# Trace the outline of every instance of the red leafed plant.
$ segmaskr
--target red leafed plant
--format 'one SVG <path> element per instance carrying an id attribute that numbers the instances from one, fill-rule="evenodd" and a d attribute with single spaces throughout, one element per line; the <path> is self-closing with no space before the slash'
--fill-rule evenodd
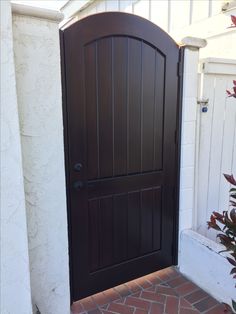
<path id="1" fill-rule="evenodd" d="M 222 244 L 225 248 L 224 252 L 226 251 L 230 253 L 230 257 L 226 257 L 228 261 L 233 267 L 230 273 L 236 280 L 236 187 L 236 182 L 235 178 L 231 175 L 224 174 L 225 178 L 230 184 L 234 186 L 229 190 L 230 196 L 230 206 L 232 207 L 230 211 L 223 211 L 223 213 L 215 212 L 211 215 L 210 220 L 206 223 L 208 224 L 208 228 L 212 228 L 220 232 L 217 236 Z M 225 304 L 226 311 L 229 310 L 236 312 L 236 301 L 232 300 L 232 310 L 229 305 Z"/>
<path id="2" fill-rule="evenodd" d="M 236 26 L 236 16 L 232 15 L 231 16 L 231 22 L 232 22 L 231 26 L 227 27 L 230 28 L 235 28 Z"/>
<path id="3" fill-rule="evenodd" d="M 233 80 L 233 92 L 229 91 L 231 90 L 226 90 L 226 92 L 228 95 L 228 97 L 232 97 L 236 98 L 236 80 Z"/>

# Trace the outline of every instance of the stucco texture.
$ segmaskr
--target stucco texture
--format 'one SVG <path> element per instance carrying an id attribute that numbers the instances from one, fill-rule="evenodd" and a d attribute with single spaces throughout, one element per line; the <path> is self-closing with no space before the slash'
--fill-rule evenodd
<path id="1" fill-rule="evenodd" d="M 39 309 L 40 313 L 49 314 L 65 314 L 70 313 L 69 280 L 67 222 L 64 157 L 61 86 L 60 73 L 60 63 L 59 30 L 56 22 L 40 18 L 13 14 L 13 30 L 17 88 L 21 136 L 27 217 L 31 281 L 32 299 L 34 310 Z"/>
<path id="2" fill-rule="evenodd" d="M 24 314 L 28 314 L 32 313 L 30 285 L 27 234 L 25 204 L 20 141 L 16 91 L 15 73 L 13 55 L 11 6 L 8 1 L 1 1 L 1 94 L 1 171 L 1 236 L 1 307 L 0 312 L 3 314 L 13 314 L 17 313 Z"/>

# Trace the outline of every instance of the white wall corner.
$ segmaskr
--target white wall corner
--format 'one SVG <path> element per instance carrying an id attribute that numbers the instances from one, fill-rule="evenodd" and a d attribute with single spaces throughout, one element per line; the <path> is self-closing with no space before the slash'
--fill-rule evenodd
<path id="1" fill-rule="evenodd" d="M 23 175 L 22 165 L 21 146 L 17 102 L 15 74 L 13 51 L 12 28 L 12 19 L 10 1 L 0 1 L 1 9 L 1 37 L 1 116 L 0 127 L 1 141 L 1 152 L 0 187 L 1 193 L 0 206 L 1 210 L 0 215 L 1 248 L 0 263 L 1 293 L 0 298 L 1 302 L 0 312 L 4 314 L 8 313 L 12 314 L 17 313 L 31 314 L 32 310 L 30 286 L 30 277 L 28 248 L 26 216 Z"/>
<path id="2" fill-rule="evenodd" d="M 13 31 L 17 89 L 20 123 L 26 203 L 28 230 L 32 301 L 35 313 L 37 307 L 41 313 L 54 314 L 70 314 L 69 268 L 66 195 L 65 180 L 62 105 L 60 61 L 60 55 L 58 19 L 51 19 L 48 15 L 44 15 L 23 14 L 16 10 L 13 16 Z"/>
<path id="3" fill-rule="evenodd" d="M 231 305 L 231 299 L 235 298 L 235 286 L 231 275 L 230 277 L 231 266 L 226 259 L 227 253 L 218 253 L 224 249 L 223 246 L 191 230 L 183 230 L 180 237 L 181 256 L 179 266 L 181 272 L 187 277 L 219 301 L 225 302 Z"/>

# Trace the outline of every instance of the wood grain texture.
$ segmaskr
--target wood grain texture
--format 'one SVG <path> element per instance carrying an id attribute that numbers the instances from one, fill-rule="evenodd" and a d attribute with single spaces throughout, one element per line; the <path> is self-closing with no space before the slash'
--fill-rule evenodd
<path id="1" fill-rule="evenodd" d="M 149 22 L 138 17 L 119 13 L 106 13 L 92 16 L 74 24 L 64 31 L 66 91 L 67 99 L 66 107 L 67 135 L 68 144 L 67 149 L 69 178 L 70 204 L 69 208 L 71 220 L 70 232 L 71 236 L 72 291 L 74 300 L 102 290 L 172 264 L 174 256 L 172 248 L 177 207 L 173 193 L 178 165 L 175 136 L 178 108 L 178 87 L 177 65 L 179 57 L 179 49 L 169 36 Z M 75 171 L 74 163 L 82 163 L 81 171 Z M 74 183 L 80 181 L 81 187 L 75 190 Z M 166 92 L 171 87 L 171 93 Z"/>

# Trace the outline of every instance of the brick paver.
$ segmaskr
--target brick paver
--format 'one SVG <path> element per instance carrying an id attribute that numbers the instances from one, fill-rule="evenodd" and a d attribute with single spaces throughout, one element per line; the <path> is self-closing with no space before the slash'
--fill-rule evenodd
<path id="1" fill-rule="evenodd" d="M 223 312 L 226 308 L 209 295 L 178 272 L 174 266 L 166 269 L 153 273 L 138 279 L 113 288 L 84 299 L 74 302 L 71 309 L 73 314 L 159 314 L 197 314 L 201 313 L 208 314 L 231 314 L 228 312 Z"/>

